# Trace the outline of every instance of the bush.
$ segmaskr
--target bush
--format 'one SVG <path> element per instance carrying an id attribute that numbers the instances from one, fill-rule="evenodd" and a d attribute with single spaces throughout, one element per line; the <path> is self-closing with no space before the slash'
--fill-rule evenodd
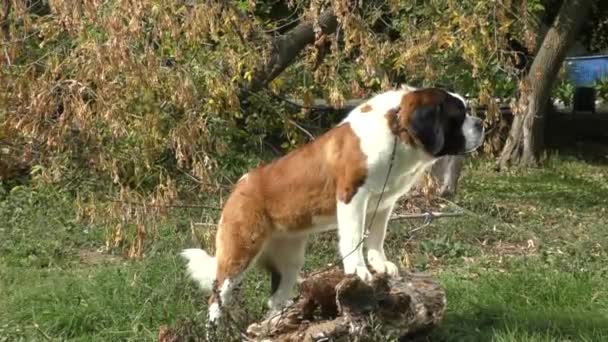
<path id="1" fill-rule="evenodd" d="M 240 177 L 242 171 L 266 159 L 267 144 L 289 151 L 309 139 L 294 122 L 315 134 L 342 119 L 336 113 L 294 109 L 273 94 L 310 104 L 315 99 L 327 99 L 328 103 L 337 107 L 350 97 L 362 97 L 403 82 L 419 86 L 444 85 L 496 108 L 495 98 L 509 96 L 516 87 L 515 72 L 506 72 L 512 52 L 505 49 L 508 34 L 521 30 L 522 21 L 513 20 L 517 3 L 508 8 L 489 2 L 466 1 L 461 3 L 432 2 L 422 7 L 404 3 L 371 2 L 354 7 L 342 0 L 331 3 L 341 22 L 337 34 L 328 37 L 318 36 L 318 41 L 265 89 L 250 96 L 244 106 L 238 96 L 269 58 L 272 39 L 294 27 L 293 19 L 314 21 L 324 9 L 318 2 L 294 1 L 288 3 L 257 1 L 215 2 L 159 1 L 96 0 L 87 2 L 49 1 L 49 6 L 35 13 L 22 2 L 11 2 L 14 6 L 4 26 L 0 85 L 0 178 L 8 182 L 54 183 L 80 198 L 87 217 L 119 218 L 133 206 L 114 205 L 118 201 L 158 206 L 195 198 L 196 192 L 216 190 Z M 148 224 L 128 214 L 135 227 Z M 487 119 L 490 123 L 500 120 L 495 111 Z M 148 217 L 149 208 L 137 215 Z"/>

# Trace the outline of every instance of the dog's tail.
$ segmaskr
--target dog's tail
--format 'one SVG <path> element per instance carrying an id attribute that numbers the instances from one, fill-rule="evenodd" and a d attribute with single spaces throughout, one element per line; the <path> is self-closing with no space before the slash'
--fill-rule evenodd
<path id="1" fill-rule="evenodd" d="M 201 249 L 195 248 L 189 248 L 191 249 L 186 249 L 181 252 L 181 256 L 185 258 L 188 262 L 187 266 L 188 272 L 191 278 L 199 283 L 202 290 L 207 293 L 211 293 L 213 288 L 213 283 L 216 278 L 216 273 L 217 261 L 215 256 L 211 256 Z"/>

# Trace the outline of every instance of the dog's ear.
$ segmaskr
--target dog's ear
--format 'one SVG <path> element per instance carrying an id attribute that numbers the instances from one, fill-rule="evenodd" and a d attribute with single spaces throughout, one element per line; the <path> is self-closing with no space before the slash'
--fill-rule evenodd
<path id="1" fill-rule="evenodd" d="M 416 137 L 424 147 L 427 152 L 434 156 L 438 154 L 442 149 L 444 145 L 445 139 L 443 127 L 441 123 L 441 113 L 443 110 L 443 106 L 440 102 L 439 104 L 433 104 L 419 105 L 412 113 L 410 117 L 409 126 L 410 130 L 414 133 Z"/>

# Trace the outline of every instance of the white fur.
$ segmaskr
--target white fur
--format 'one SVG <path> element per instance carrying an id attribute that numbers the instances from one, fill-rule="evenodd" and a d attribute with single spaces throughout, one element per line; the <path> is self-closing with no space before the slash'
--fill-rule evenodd
<path id="1" fill-rule="evenodd" d="M 365 227 L 364 227 L 367 203 L 369 199 L 369 195 L 365 189 L 360 188 L 348 204 L 338 201 L 337 206 L 337 217 L 339 236 L 339 249 L 343 259 L 344 272 L 347 274 L 357 274 L 361 279 L 366 281 L 371 279 L 371 274 L 367 269 L 363 255 L 362 242 Z"/>
<path id="2" fill-rule="evenodd" d="M 264 257 L 272 261 L 274 267 L 281 275 L 281 281 L 277 290 L 268 301 L 268 306 L 273 314 L 279 311 L 289 302 L 292 297 L 292 291 L 296 283 L 300 269 L 304 266 L 307 236 L 301 235 L 296 235 L 292 236 L 277 236 L 273 237 L 264 252 Z"/>
<path id="3" fill-rule="evenodd" d="M 377 211 L 365 245 L 368 249 L 368 262 L 378 272 L 386 272 L 391 275 L 397 275 L 397 266 L 386 259 L 383 244 L 389 217 L 396 201 L 410 189 L 421 175 L 431 166 L 435 159 L 423 152 L 397 141 L 394 160 L 391 168 L 391 157 L 396 138 L 390 130 L 386 117 L 387 112 L 400 106 L 403 95 L 417 89 L 406 85 L 402 89 L 389 91 L 374 96 L 364 104 L 372 107 L 371 111 L 361 112 L 361 106 L 353 110 L 340 124 L 349 123 L 354 132 L 360 139 L 361 148 L 367 159 L 368 177 L 349 204 L 338 202 L 338 228 L 340 235 L 340 251 L 344 259 L 344 269 L 347 274 L 355 273 L 365 280 L 372 278 L 366 266 L 363 254 L 363 245 L 359 243 L 378 205 Z"/>
<path id="4" fill-rule="evenodd" d="M 393 209 L 394 205 L 392 205 L 388 208 L 382 209 L 378 211 L 374 220 L 371 224 L 369 235 L 365 242 L 365 245 L 368 251 L 367 254 L 367 259 L 371 267 L 379 273 L 387 273 L 391 276 L 395 276 L 398 275 L 398 267 L 393 263 L 387 260 L 383 247 L 386 231 L 386 227 L 391 213 Z M 371 217 L 366 220 L 366 227 L 370 226 Z"/>
<path id="5" fill-rule="evenodd" d="M 216 258 L 209 255 L 202 249 L 191 248 L 183 250 L 181 254 L 188 262 L 186 267 L 191 278 L 197 281 L 204 293 L 211 293 L 213 287 L 213 283 L 216 277 Z"/>
<path id="6" fill-rule="evenodd" d="M 465 106 L 466 108 L 468 105 L 468 104 L 465 98 L 459 94 L 451 92 L 447 92 L 451 95 L 461 100 Z"/>
<path id="7" fill-rule="evenodd" d="M 213 303 L 209 306 L 208 315 L 209 316 L 208 318 L 209 322 L 214 323 L 221 317 L 221 309 L 218 303 L 216 302 L 214 303 Z"/>
<path id="8" fill-rule="evenodd" d="M 220 299 L 219 303 L 217 302 L 211 304 L 209 308 L 209 322 L 214 323 L 220 318 L 222 313 L 221 306 L 228 305 L 231 299 L 230 294 L 236 282 L 231 281 L 231 279 L 226 279 L 222 285 L 219 290 L 219 295 Z"/>

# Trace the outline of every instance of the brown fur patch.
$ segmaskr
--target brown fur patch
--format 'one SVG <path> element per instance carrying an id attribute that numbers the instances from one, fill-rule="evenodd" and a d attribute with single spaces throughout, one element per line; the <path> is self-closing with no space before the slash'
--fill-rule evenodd
<path id="1" fill-rule="evenodd" d="M 224 279 L 244 271 L 253 260 L 274 231 L 300 231 L 312 228 L 314 216 L 332 216 L 336 214 L 336 198 L 348 204 L 365 180 L 367 175 L 366 158 L 361 149 L 359 140 L 348 122 L 329 131 L 314 141 L 295 150 L 283 157 L 249 172 L 247 177 L 238 182 L 225 204 L 222 214 L 222 219 L 216 239 L 216 246 L 218 262 L 217 277 L 218 285 L 222 286 Z"/>
<path id="2" fill-rule="evenodd" d="M 409 131 L 410 121 L 414 112 L 419 106 L 430 105 L 437 105 L 441 103 L 445 100 L 447 94 L 443 91 L 438 89 L 424 89 L 407 93 L 403 96 L 399 108 L 399 112 L 395 109 L 389 110 L 385 115 L 389 126 L 393 134 L 398 136 L 401 141 L 412 146 L 421 146 L 419 139 L 413 133 Z"/>
<path id="3" fill-rule="evenodd" d="M 334 215 L 336 208 L 336 198 L 348 203 L 366 178 L 367 173 L 365 157 L 361 150 L 359 138 L 353 132 L 349 124 L 345 124 L 331 130 L 312 143 L 305 145 L 286 156 L 254 171 L 252 175 L 258 184 L 258 190 L 264 194 L 266 211 L 269 217 L 278 229 L 293 230 L 302 230 L 310 227 L 314 216 Z"/>
<path id="4" fill-rule="evenodd" d="M 365 113 L 372 111 L 372 106 L 368 104 L 364 104 L 360 109 L 360 112 Z"/>

